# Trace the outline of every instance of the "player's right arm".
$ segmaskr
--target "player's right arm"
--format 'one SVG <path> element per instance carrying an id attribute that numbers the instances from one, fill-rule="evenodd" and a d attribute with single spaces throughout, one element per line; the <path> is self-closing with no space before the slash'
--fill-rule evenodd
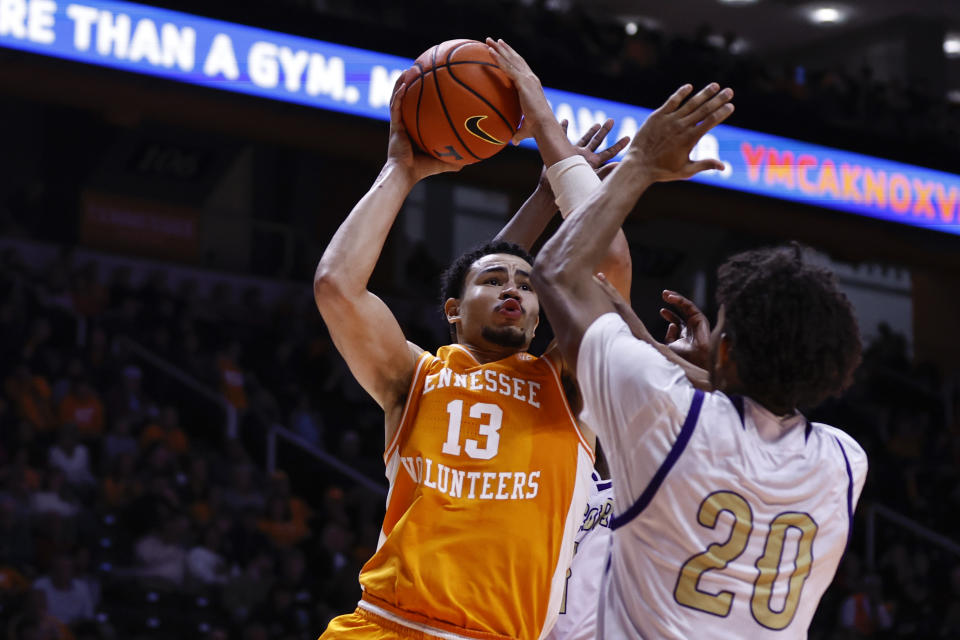
<path id="1" fill-rule="evenodd" d="M 315 300 L 333 341 L 359 383 L 387 413 L 388 432 L 392 422 L 390 413 L 401 406 L 422 349 L 407 342 L 395 317 L 382 300 L 366 288 L 381 253 L 388 234 L 405 199 L 415 184 L 427 176 L 458 168 L 415 151 L 403 125 L 400 113 L 400 102 L 406 87 L 398 81 L 391 100 L 391 120 L 387 161 L 371 188 L 355 206 L 333 236 L 317 267 L 314 280 Z M 393 433 L 386 433 L 388 442 Z"/>

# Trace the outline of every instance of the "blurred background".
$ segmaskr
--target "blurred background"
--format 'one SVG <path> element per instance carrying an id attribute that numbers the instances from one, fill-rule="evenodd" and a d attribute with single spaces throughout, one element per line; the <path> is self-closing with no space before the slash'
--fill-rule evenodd
<path id="1" fill-rule="evenodd" d="M 312 301 L 312 272 L 331 235 L 380 170 L 387 145 L 383 103 L 373 118 L 266 94 L 257 96 L 189 84 L 110 64 L 122 58 L 169 69 L 191 66 L 166 49 L 167 30 L 152 35 L 118 17 L 138 6 L 96 1 L 59 7 L 49 0 L 0 1 L 0 488 L 0 638 L 164 638 L 314 639 L 333 615 L 352 611 L 359 596 L 357 573 L 377 544 L 384 501 L 382 413 L 355 382 L 330 341 Z M 885 192 L 883 206 L 912 209 L 899 218 L 849 210 L 871 200 L 863 183 L 829 186 L 823 150 L 818 160 L 821 201 L 796 202 L 797 184 L 777 173 L 754 174 L 766 194 L 696 182 L 655 186 L 624 226 L 633 252 L 633 304 L 655 335 L 663 335 L 659 294 L 667 286 L 689 295 L 713 317 L 714 268 L 735 251 L 794 239 L 810 246 L 813 258 L 833 267 L 859 315 L 866 356 L 849 394 L 810 411 L 810 417 L 848 430 L 867 450 L 871 464 L 849 550 L 810 630 L 810 638 L 960 638 L 960 457 L 960 200 L 952 182 L 960 171 L 960 4 L 951 0 L 851 0 L 841 3 L 792 0 L 474 0 L 173 1 L 148 3 L 188 14 L 411 59 L 440 40 L 502 36 L 524 55 L 548 87 L 651 109 L 680 84 L 719 81 L 737 91 L 734 127 L 789 138 L 778 154 L 797 141 L 863 154 L 862 168 L 884 159 L 943 172 Z M 536 185 L 541 165 L 534 149 L 509 148 L 486 162 L 419 184 L 401 212 L 370 285 L 393 309 L 410 340 L 433 350 L 448 336 L 438 308 L 438 273 L 460 251 L 494 234 Z M 103 61 L 86 64 L 43 48 L 84 50 Z M 231 75 L 222 58 L 218 79 Z M 534 351 L 550 338 L 545 326 Z"/>

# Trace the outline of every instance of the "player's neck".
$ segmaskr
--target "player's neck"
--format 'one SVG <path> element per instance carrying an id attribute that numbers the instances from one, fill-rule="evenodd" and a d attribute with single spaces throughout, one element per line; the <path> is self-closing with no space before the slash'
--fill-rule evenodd
<path id="1" fill-rule="evenodd" d="M 515 354 L 525 350 L 524 348 L 507 347 L 496 345 L 479 345 L 469 342 L 461 341 L 457 343 L 470 352 L 473 357 L 481 364 L 485 364 L 505 359 Z"/>

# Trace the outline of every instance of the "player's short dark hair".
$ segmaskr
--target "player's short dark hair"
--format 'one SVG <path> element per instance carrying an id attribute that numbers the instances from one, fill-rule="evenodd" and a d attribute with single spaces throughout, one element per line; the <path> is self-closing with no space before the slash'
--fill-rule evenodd
<path id="1" fill-rule="evenodd" d="M 505 241 L 491 241 L 467 251 L 454 260 L 441 275 L 441 313 L 443 313 L 443 306 L 447 299 L 452 298 L 458 299 L 462 296 L 467 273 L 475 262 L 486 255 L 495 254 L 511 254 L 522 258 L 532 265 L 534 261 L 533 256 L 518 244 Z M 450 325 L 451 339 L 456 339 L 456 328 Z"/>
<path id="2" fill-rule="evenodd" d="M 835 274 L 829 269 L 804 262 L 803 247 L 795 242 L 784 246 L 748 251 L 730 257 L 718 270 L 717 302 L 725 306 L 725 332 L 731 340 L 732 356 L 747 394 L 781 408 L 814 407 L 830 396 L 839 394 L 852 383 L 854 372 L 860 361 L 862 348 L 859 330 L 851 303 L 838 286 Z"/>

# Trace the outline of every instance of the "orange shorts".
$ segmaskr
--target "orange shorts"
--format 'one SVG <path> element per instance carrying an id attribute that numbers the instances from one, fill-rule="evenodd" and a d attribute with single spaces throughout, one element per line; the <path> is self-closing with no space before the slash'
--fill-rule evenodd
<path id="1" fill-rule="evenodd" d="M 339 616 L 331 620 L 325 632 L 320 636 L 319 640 L 442 640 L 437 637 L 402 625 L 389 620 L 358 607 L 353 613 Z"/>

